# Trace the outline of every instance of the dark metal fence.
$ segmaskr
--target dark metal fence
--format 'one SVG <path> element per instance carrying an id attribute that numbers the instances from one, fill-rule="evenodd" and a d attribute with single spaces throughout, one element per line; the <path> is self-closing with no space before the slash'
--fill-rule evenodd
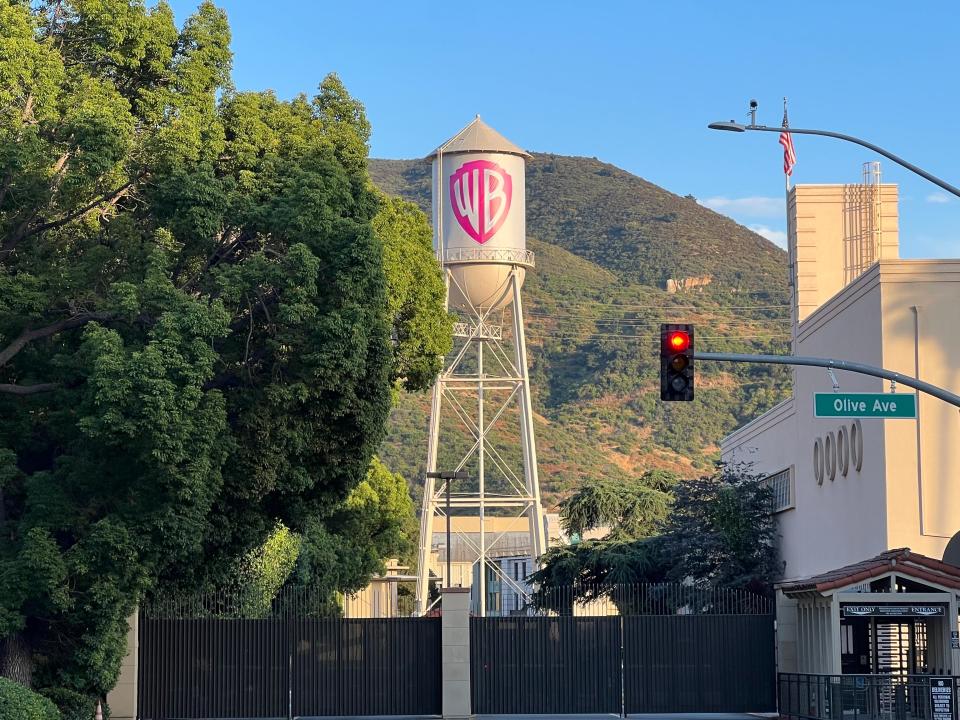
<path id="1" fill-rule="evenodd" d="M 776 712 L 776 681 L 774 619 L 770 600 L 746 591 L 696 588 L 678 583 L 632 585 L 579 586 L 540 593 L 536 609 L 529 607 L 525 616 L 471 619 L 471 668 L 474 712 L 479 714 Z"/>
<path id="2" fill-rule="evenodd" d="M 294 716 L 365 715 L 439 715 L 441 711 L 440 618 L 405 618 L 396 619 L 308 620 L 292 621 L 295 646 L 293 655 L 291 690 Z"/>
<path id="3" fill-rule="evenodd" d="M 620 664 L 620 617 L 515 617 L 510 618 L 472 618 L 470 623 L 472 692 L 472 711 L 477 714 L 562 714 L 621 713 L 622 678 Z"/>
<path id="4" fill-rule="evenodd" d="M 773 616 L 768 614 L 687 615 L 666 616 L 629 616 L 623 618 L 624 644 L 624 703 L 626 713 L 675 713 L 772 712 L 776 710 L 775 640 Z"/>
<path id="5" fill-rule="evenodd" d="M 289 710 L 289 678 L 290 650 L 284 621 L 239 619 L 152 619 L 143 616 L 140 621 L 138 714 L 145 720 L 165 720 L 169 718 L 287 718 Z"/>
<path id="6" fill-rule="evenodd" d="M 288 718 L 306 716 L 385 715 L 439 715 L 441 711 L 440 678 L 440 618 L 334 619 L 321 617 L 329 612 L 322 594 L 305 591 L 284 592 L 267 608 L 239 607 L 228 594 L 145 603 L 140 619 L 138 716 L 143 720 L 161 720 L 197 718 Z"/>
<path id="7" fill-rule="evenodd" d="M 831 675 L 780 673 L 778 677 L 780 712 L 782 716 L 812 720 L 944 720 L 941 712 L 934 714 L 931 699 L 931 681 L 943 676 L 914 675 Z M 945 716 L 957 718 L 956 701 L 953 697 Z M 951 696 L 956 691 L 957 678 L 950 678 Z"/>

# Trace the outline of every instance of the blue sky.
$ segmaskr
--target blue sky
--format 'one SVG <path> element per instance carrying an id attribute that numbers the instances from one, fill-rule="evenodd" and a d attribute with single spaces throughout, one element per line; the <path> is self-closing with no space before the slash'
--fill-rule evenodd
<path id="1" fill-rule="evenodd" d="M 673 2 L 523 2 L 343 2 L 276 0 L 220 0 L 230 17 L 234 40 L 234 81 L 240 90 L 274 89 L 281 98 L 312 92 L 325 74 L 335 70 L 366 107 L 373 125 L 372 156 L 392 158 L 422 157 L 478 114 L 509 138 L 530 150 L 599 157 L 682 195 L 688 194 L 783 244 L 784 229 L 782 153 L 774 133 L 722 133 L 705 129 L 710 120 L 745 119 L 748 99 L 760 101 L 759 122 L 773 126 L 782 120 L 782 96 L 789 96 L 792 125 L 837 130 L 867 139 L 960 186 L 960 145 L 953 134 L 960 118 L 960 101 L 955 74 L 960 6 L 954 2 L 911 3 L 889 0 L 807 1 L 788 11 L 785 3 Z M 903 257 L 960 257 L 960 200 L 885 160 L 883 180 L 900 184 L 900 244 Z M 797 137 L 796 183 L 857 182 L 863 161 L 880 159 L 862 148 L 825 138 Z M 196 5 L 196 0 L 171 1 L 180 23 Z"/>

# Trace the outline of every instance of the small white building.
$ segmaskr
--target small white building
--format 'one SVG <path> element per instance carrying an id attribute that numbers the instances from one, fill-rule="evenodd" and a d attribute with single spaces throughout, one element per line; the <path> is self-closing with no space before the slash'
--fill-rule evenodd
<path id="1" fill-rule="evenodd" d="M 516 554 L 491 558 L 488 560 L 486 584 L 487 599 L 486 606 L 486 616 L 499 617 L 531 613 L 529 603 L 533 589 L 528 580 L 530 574 L 536 570 L 529 554 Z M 475 614 L 479 613 L 479 599 L 474 592 L 471 598 L 471 609 Z M 473 565 L 473 588 L 479 587 L 477 575 L 480 563 Z"/>

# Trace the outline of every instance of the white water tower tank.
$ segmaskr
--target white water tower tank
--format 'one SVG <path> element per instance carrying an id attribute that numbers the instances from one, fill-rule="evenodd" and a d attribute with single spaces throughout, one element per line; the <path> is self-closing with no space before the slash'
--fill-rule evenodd
<path id="1" fill-rule="evenodd" d="M 470 124 L 432 153 L 433 169 L 432 195 L 434 247 L 439 259 L 451 272 L 449 302 L 451 307 L 468 311 L 471 306 L 481 311 L 504 307 L 512 301 L 508 280 L 512 267 L 519 267 L 521 283 L 526 268 L 533 266 L 533 254 L 525 249 L 525 161 L 530 155 L 495 131 L 477 116 Z"/>

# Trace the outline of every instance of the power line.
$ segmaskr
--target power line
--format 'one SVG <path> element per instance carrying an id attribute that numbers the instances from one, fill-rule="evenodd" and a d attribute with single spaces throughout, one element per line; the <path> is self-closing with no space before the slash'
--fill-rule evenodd
<path id="1" fill-rule="evenodd" d="M 617 338 L 654 341 L 660 339 L 660 335 L 634 335 L 619 333 L 587 333 L 583 334 L 571 332 L 550 333 L 532 329 L 526 334 L 537 336 L 561 339 L 565 338 L 576 339 L 599 338 Z M 787 338 L 792 337 L 792 333 L 770 333 L 766 334 L 705 335 L 697 335 L 697 340 L 726 340 L 772 338 L 780 337 Z"/>
<path id="2" fill-rule="evenodd" d="M 612 307 L 627 310 L 640 309 L 661 310 L 680 309 L 703 310 L 707 311 L 713 309 L 734 309 L 743 310 L 766 309 L 790 309 L 792 305 L 788 303 L 782 304 L 756 305 L 725 305 L 721 304 L 699 305 L 676 305 L 654 304 L 627 304 L 586 300 L 583 305 L 599 307 Z"/>
<path id="3" fill-rule="evenodd" d="M 641 326 L 658 327 L 661 321 L 642 318 L 624 318 L 594 317 L 575 315 L 540 314 L 529 313 L 530 317 L 540 320 L 553 320 L 564 322 L 576 321 L 587 323 L 594 323 L 617 324 L 628 326 Z M 767 323 L 781 325 L 789 323 L 791 318 L 748 318 L 741 322 L 733 322 L 745 326 Z M 702 324 L 716 323 L 721 324 L 730 324 L 730 320 L 726 318 L 712 318 L 701 323 Z"/>

